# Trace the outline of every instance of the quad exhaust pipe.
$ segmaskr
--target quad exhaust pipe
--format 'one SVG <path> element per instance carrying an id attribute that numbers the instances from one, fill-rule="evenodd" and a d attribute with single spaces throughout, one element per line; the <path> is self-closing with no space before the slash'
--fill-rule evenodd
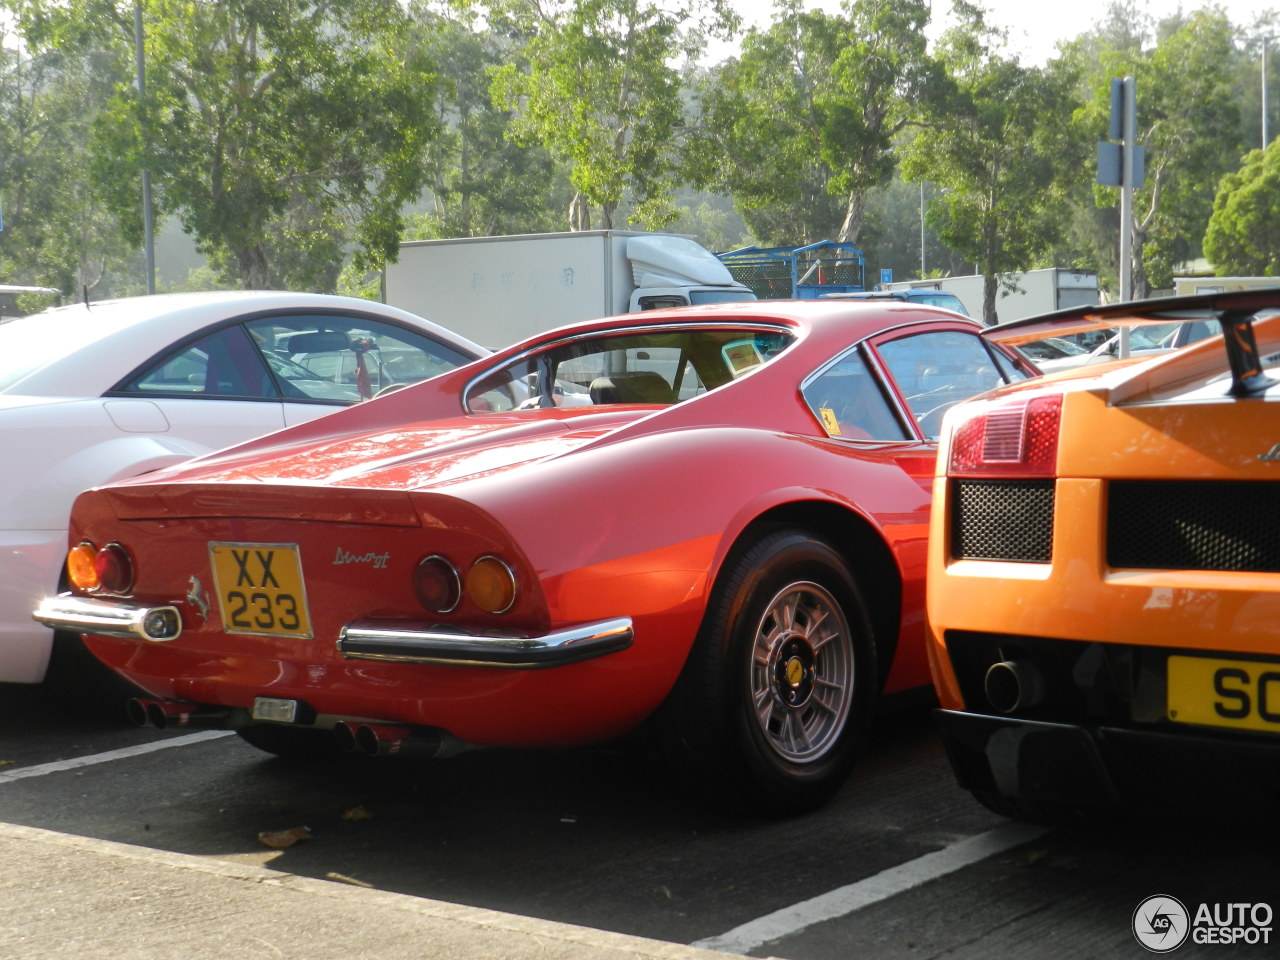
<path id="1" fill-rule="evenodd" d="M 198 725 L 213 725 L 224 722 L 230 717 L 230 708 L 182 701 L 146 699 L 136 698 L 128 701 L 126 705 L 127 716 L 138 727 L 153 726 L 159 729 Z"/>
<path id="2" fill-rule="evenodd" d="M 345 752 L 373 757 L 395 756 L 442 757 L 461 752 L 465 745 L 441 731 L 429 727 L 349 721 L 340 721 L 333 727 L 337 746 Z M 227 724 L 234 708 L 183 701 L 135 698 L 126 702 L 128 719 L 138 727 L 152 726 L 159 729 Z"/>
<path id="3" fill-rule="evenodd" d="M 373 757 L 390 756 L 409 756 L 436 757 L 448 753 L 444 739 L 439 732 L 429 728 L 390 724 L 366 723 L 343 721 L 334 726 L 334 735 L 339 747 L 344 751 Z"/>

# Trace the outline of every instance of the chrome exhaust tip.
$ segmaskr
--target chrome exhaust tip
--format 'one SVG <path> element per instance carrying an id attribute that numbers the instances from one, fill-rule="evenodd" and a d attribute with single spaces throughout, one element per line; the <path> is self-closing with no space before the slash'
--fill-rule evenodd
<path id="1" fill-rule="evenodd" d="M 335 725 L 334 732 L 338 747 L 345 752 L 373 757 L 392 756 L 416 756 L 435 757 L 442 753 L 442 739 L 439 733 L 429 728 L 421 728 L 395 724 L 362 723 L 343 721 Z"/>
<path id="2" fill-rule="evenodd" d="M 214 724 L 227 720 L 231 709 L 206 704 L 178 701 L 134 698 L 126 702 L 126 712 L 131 722 L 140 727 L 151 726 L 161 729 L 193 725 Z"/>
<path id="3" fill-rule="evenodd" d="M 989 667 L 984 678 L 984 692 L 991 706 L 1000 713 L 1011 714 L 1033 707 L 1043 702 L 1046 692 L 1043 676 L 1035 665 L 1027 661 L 1005 660 L 993 664 Z"/>

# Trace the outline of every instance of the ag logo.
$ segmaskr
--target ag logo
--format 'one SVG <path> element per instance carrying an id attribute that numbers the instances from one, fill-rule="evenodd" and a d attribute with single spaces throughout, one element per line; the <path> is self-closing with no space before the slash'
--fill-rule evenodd
<path id="1" fill-rule="evenodd" d="M 1176 949 L 1184 943 L 1189 933 L 1189 915 L 1184 905 L 1174 897 L 1163 895 L 1155 895 L 1147 898 L 1140 903 L 1134 913 L 1132 923 L 1133 933 L 1140 944 L 1153 953 L 1168 953 Z"/>

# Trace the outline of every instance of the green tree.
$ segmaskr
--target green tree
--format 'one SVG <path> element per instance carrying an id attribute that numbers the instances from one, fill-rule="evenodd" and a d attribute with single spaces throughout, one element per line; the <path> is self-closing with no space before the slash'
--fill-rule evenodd
<path id="1" fill-rule="evenodd" d="M 896 176 L 885 188 L 873 192 L 868 198 L 864 228 L 858 246 L 866 256 L 867 278 L 878 278 L 881 269 L 890 269 L 895 280 L 901 280 L 913 277 L 942 277 L 968 273 L 973 268 L 941 243 L 936 233 L 926 227 L 923 232 L 924 256 L 921 255 L 922 225 L 921 219 L 926 201 L 932 201 L 937 190 L 929 182 L 910 184 Z"/>
<path id="2" fill-rule="evenodd" d="M 132 252 L 116 221 L 93 190 L 88 175 L 89 154 L 86 145 L 91 122 L 118 77 L 121 63 L 97 50 L 82 56 L 63 56 L 58 50 L 29 55 L 17 38 L 0 38 L 0 86 L 0 195 L 3 199 L 4 230 L 0 232 L 0 276 L 5 282 L 48 285 L 77 296 L 82 289 L 99 290 L 104 278 L 114 277 L 127 269 Z M 13 5 L 0 4 L 0 12 Z"/>
<path id="3" fill-rule="evenodd" d="M 928 127 L 914 138 L 903 160 L 903 175 L 910 181 L 928 180 L 942 189 L 928 205 L 927 219 L 950 249 L 976 265 L 985 279 L 983 321 L 996 323 L 996 297 L 1000 284 L 1012 285 L 1014 272 L 1030 269 L 1061 238 L 1067 219 L 1066 185 L 1083 167 L 1079 137 L 1073 136 L 1071 117 L 1074 76 L 1061 61 L 1042 68 L 1025 67 L 994 52 L 1003 38 L 986 25 L 983 9 L 959 0 L 953 5 L 962 22 L 943 36 L 938 53 L 952 84 L 948 95 L 929 104 Z"/>
<path id="4" fill-rule="evenodd" d="M 702 181 L 729 192 L 756 233 L 785 244 L 831 238 L 856 243 L 861 233 L 868 193 L 889 183 L 896 165 L 894 137 L 910 122 L 919 103 L 939 86 L 936 65 L 926 55 L 925 27 L 930 12 L 923 0 L 846 0 L 841 16 L 803 10 L 800 0 L 778 0 L 774 25 L 747 35 L 741 56 L 715 72 L 701 85 L 704 121 L 700 141 L 692 155 Z"/>
<path id="5" fill-rule="evenodd" d="M 1280 276 L 1280 141 L 1274 141 L 1264 150 L 1254 150 L 1246 155 L 1239 170 L 1223 177 L 1213 203 L 1213 210 L 1204 239 L 1205 253 L 1219 275 Z"/>
<path id="6" fill-rule="evenodd" d="M 527 39 L 519 55 L 494 71 L 494 103 L 517 114 L 513 132 L 521 144 L 540 144 L 569 169 L 574 195 L 568 217 L 571 229 L 587 229 L 592 209 L 599 211 L 602 227 L 611 228 L 620 205 L 628 197 L 633 205 L 632 219 L 651 228 L 661 227 L 672 218 L 671 199 L 676 180 L 673 141 L 682 120 L 680 74 L 671 62 L 679 55 L 697 51 L 703 30 L 680 31 L 687 22 L 708 30 L 724 31 L 735 19 L 720 0 L 671 0 L 665 7 L 643 0 L 487 0 L 490 19 L 505 22 Z"/>
<path id="7" fill-rule="evenodd" d="M 1266 55 L 1265 76 L 1268 89 L 1267 110 L 1267 134 L 1268 140 L 1280 133 L 1280 98 L 1276 94 L 1280 87 L 1280 51 L 1276 48 L 1280 39 L 1280 8 L 1259 13 L 1252 24 L 1242 26 L 1237 24 L 1237 46 L 1239 53 L 1235 65 L 1235 83 L 1241 90 L 1240 107 L 1243 141 L 1251 147 L 1262 147 L 1262 106 L 1263 54 Z"/>
<path id="8" fill-rule="evenodd" d="M 440 11 L 424 0 L 415 0 L 410 9 L 416 25 L 417 42 L 425 45 L 429 58 L 439 66 L 440 79 L 432 109 L 442 133 L 429 144 L 424 156 L 430 207 L 427 211 L 409 214 L 406 236 L 417 239 L 539 232 L 561 229 L 571 193 L 566 175 L 541 145 L 519 146 L 510 135 L 513 114 L 495 107 L 489 94 L 490 72 L 509 60 L 518 42 L 497 29 L 478 30 L 471 14 Z"/>
<path id="9" fill-rule="evenodd" d="M 1132 287 L 1135 298 L 1147 296 L 1151 288 L 1170 287 L 1175 266 L 1201 255 L 1201 242 L 1211 211 L 1214 188 L 1224 174 L 1236 166 L 1244 148 L 1239 107 L 1241 92 L 1236 81 L 1237 54 L 1229 21 L 1220 9 L 1207 9 L 1161 24 L 1162 37 L 1153 49 L 1144 50 L 1139 46 L 1101 47 L 1089 83 L 1091 97 L 1076 117 L 1098 140 L 1105 136 L 1110 106 L 1110 79 L 1130 75 L 1137 81 L 1137 137 L 1146 154 L 1145 184 L 1134 192 L 1132 229 L 1133 233 Z M 1099 206 L 1110 207 L 1118 205 L 1118 189 L 1098 186 L 1094 196 Z"/>
<path id="10" fill-rule="evenodd" d="M 155 185 L 157 210 L 175 212 L 202 252 L 246 287 L 297 285 L 332 289 L 346 244 L 354 242 L 357 265 L 375 265 L 395 253 L 402 225 L 400 209 L 421 190 L 423 171 L 420 156 L 434 129 L 428 107 L 434 73 L 405 41 L 408 20 L 397 0 L 143 0 L 148 100 L 140 111 L 133 86 L 123 82 L 95 126 L 90 148 L 98 159 L 95 177 L 124 224 L 140 224 L 135 184 L 144 161 Z M 48 49 L 80 50 L 88 39 L 132 52 L 134 4 L 121 0 L 23 0 L 33 40 Z"/>

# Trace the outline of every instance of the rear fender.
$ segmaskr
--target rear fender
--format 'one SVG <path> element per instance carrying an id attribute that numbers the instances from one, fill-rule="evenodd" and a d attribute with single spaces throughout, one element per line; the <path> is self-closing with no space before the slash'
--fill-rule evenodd
<path id="1" fill-rule="evenodd" d="M 178 464 L 208 451 L 199 445 L 178 443 L 170 439 L 146 436 L 119 437 L 84 448 L 49 466 L 42 477 L 32 477 L 26 487 L 20 511 L 26 526 L 41 528 L 63 528 L 74 498 L 82 491 Z"/>

